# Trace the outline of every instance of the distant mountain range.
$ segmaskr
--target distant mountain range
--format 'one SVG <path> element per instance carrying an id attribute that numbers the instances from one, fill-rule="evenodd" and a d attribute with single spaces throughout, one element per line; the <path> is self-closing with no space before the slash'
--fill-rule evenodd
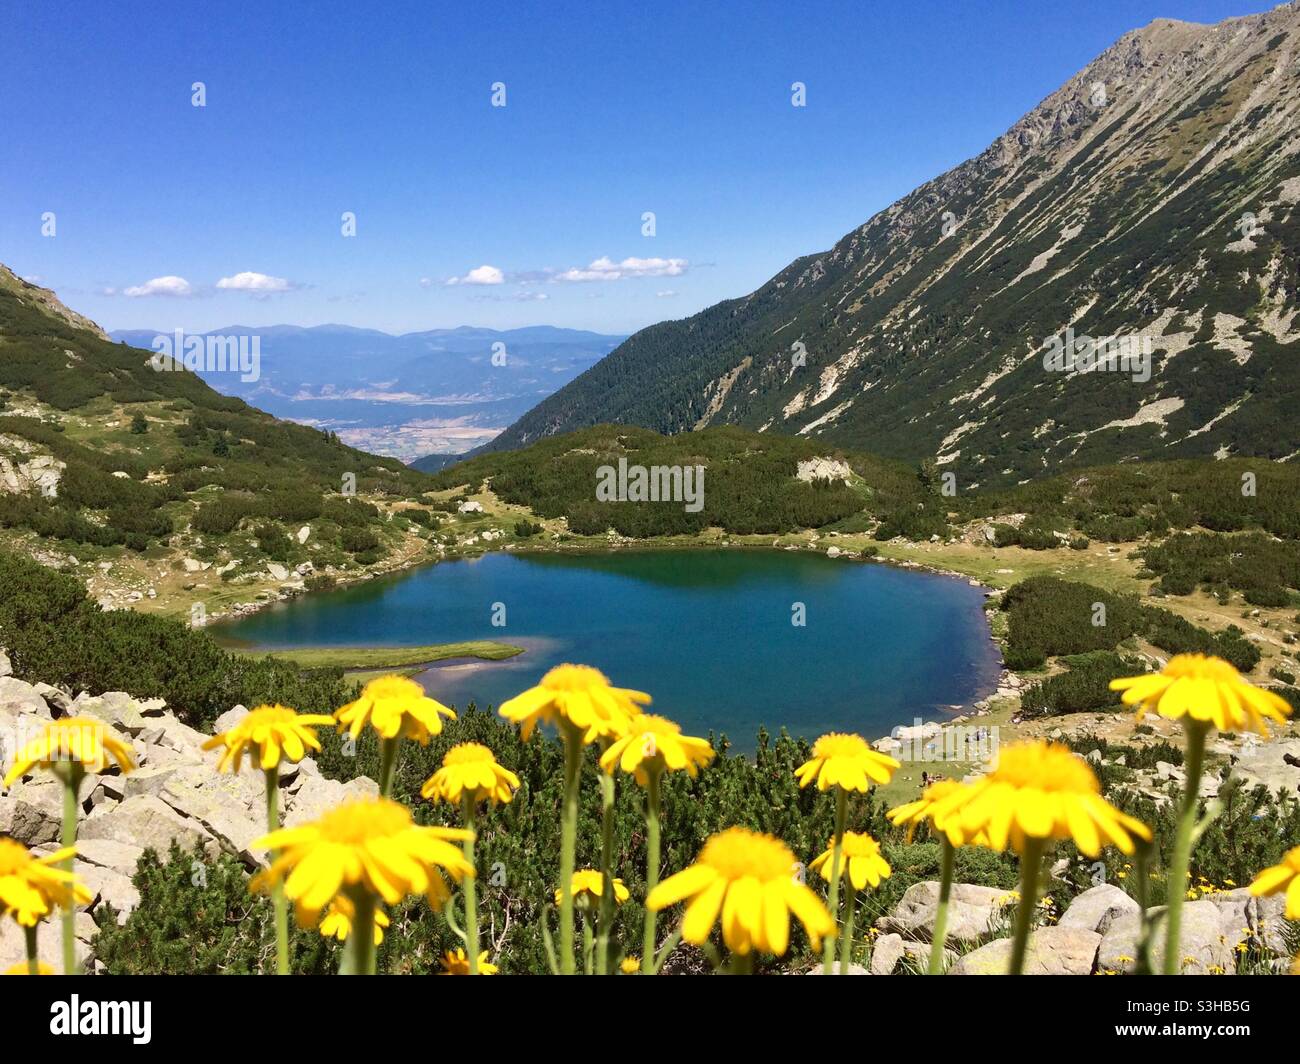
<path id="1" fill-rule="evenodd" d="M 624 337 L 543 326 L 500 331 L 468 327 L 396 335 L 332 324 L 309 328 L 282 325 L 259 327 L 233 325 L 201 334 L 205 337 L 259 338 L 260 364 L 256 380 L 242 380 L 239 374 L 198 369 L 199 376 L 221 393 L 236 396 L 276 416 L 333 431 L 345 442 L 369 451 L 409 460 L 434 452 L 462 452 L 490 440 L 505 426 L 615 348 Z M 156 337 L 174 335 L 169 329 L 112 331 L 111 338 L 150 350 Z"/>
<path id="2" fill-rule="evenodd" d="M 963 487 L 1021 481 L 1053 471 L 1144 458 L 1255 456 L 1284 460 L 1300 455 L 1300 308 L 1300 4 L 1209 26 L 1161 19 L 1126 35 L 1003 134 L 985 152 L 915 190 L 843 238 L 831 250 L 798 259 L 750 295 L 645 329 L 513 424 L 488 449 L 514 449 L 545 437 L 606 421 L 671 433 L 722 424 L 801 435 L 905 460 L 931 459 L 956 472 Z M 1099 361 L 1094 340 L 1115 337 Z"/>
<path id="3" fill-rule="evenodd" d="M 315 570 L 340 572 L 390 568 L 424 553 L 430 523 L 401 519 L 393 510 L 417 508 L 431 480 L 392 457 L 378 457 L 348 446 L 326 431 L 287 422 L 218 391 L 148 351 L 110 340 L 97 325 L 63 305 L 53 292 L 25 281 L 0 264 L 0 551 L 11 550 L 78 575 L 102 603 L 115 608 L 133 604 L 145 609 L 200 603 L 213 612 L 262 593 L 277 595 L 286 583 L 300 584 Z"/>

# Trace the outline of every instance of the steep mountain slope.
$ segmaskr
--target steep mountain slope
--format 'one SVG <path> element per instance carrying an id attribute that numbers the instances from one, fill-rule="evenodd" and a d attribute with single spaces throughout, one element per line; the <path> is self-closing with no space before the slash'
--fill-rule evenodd
<path id="1" fill-rule="evenodd" d="M 507 450 L 548 435 L 602 422 L 628 423 L 670 433 L 727 423 L 769 431 L 807 435 L 893 457 L 934 458 L 956 471 L 963 487 L 1025 480 L 1046 471 L 1146 457 L 1253 455 L 1285 460 L 1300 452 L 1300 422 L 1287 416 L 1300 392 L 1300 208 L 1300 3 L 1207 27 L 1163 19 L 1126 35 L 979 155 L 904 197 L 824 253 L 800 258 L 752 294 L 637 333 L 596 366 L 532 410 L 489 446 Z M 1053 336 L 1066 340 L 1133 335 L 1134 353 L 1151 350 L 1149 380 L 1139 363 L 1128 372 L 1091 371 L 1086 347 L 1074 373 L 1049 370 L 1043 362 Z"/>
<path id="2" fill-rule="evenodd" d="M 238 600 L 273 597 L 311 572 L 344 574 L 391 566 L 423 553 L 434 516 L 421 509 L 417 522 L 393 516 L 414 511 L 430 480 L 393 458 L 381 458 L 347 447 L 327 432 L 281 421 L 236 399 L 219 395 L 191 372 L 154 368 L 151 352 L 110 341 L 97 326 L 64 307 L 51 292 L 28 284 L 0 265 L 0 544 L 80 576 L 106 604 L 187 610 L 200 601 L 210 615 Z"/>
<path id="3" fill-rule="evenodd" d="M 335 325 L 251 327 L 234 324 L 202 335 L 257 338 L 261 357 L 256 375 L 199 371 L 200 378 L 223 394 L 236 396 L 276 416 L 336 432 L 345 442 L 369 451 L 409 460 L 428 453 L 463 451 L 488 441 L 515 419 L 615 348 L 624 337 L 545 326 L 501 330 L 466 327 L 393 335 L 376 330 Z M 165 329 L 113 331 L 111 337 L 148 350 Z"/>

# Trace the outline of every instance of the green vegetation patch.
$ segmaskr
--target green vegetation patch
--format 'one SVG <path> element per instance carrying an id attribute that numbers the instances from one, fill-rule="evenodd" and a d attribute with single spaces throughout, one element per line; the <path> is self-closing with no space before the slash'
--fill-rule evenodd
<path id="1" fill-rule="evenodd" d="M 1140 636 L 1169 653 L 1201 652 L 1221 656 L 1242 671 L 1251 671 L 1260 659 L 1260 651 L 1234 625 L 1219 633 L 1209 632 L 1164 609 L 1143 605 L 1135 596 L 1110 593 L 1086 584 L 1046 576 L 1029 578 L 1007 590 L 1000 607 L 1008 614 L 1008 634 L 1005 661 L 1010 669 L 1030 669 L 1042 666 L 1048 657 L 1114 649 L 1133 636 Z"/>
<path id="2" fill-rule="evenodd" d="M 523 652 L 523 648 L 490 640 L 478 640 L 452 643 L 407 647 L 328 647 L 293 649 L 267 652 L 265 656 L 278 661 L 289 661 L 303 668 L 335 668 L 347 671 L 404 667 L 457 658 L 473 658 L 492 661 L 508 659 Z"/>
<path id="3" fill-rule="evenodd" d="M 198 729 L 236 704 L 284 703 L 304 712 L 331 712 L 345 701 L 349 691 L 337 667 L 306 671 L 287 661 L 229 653 L 220 647 L 206 631 L 191 628 L 175 620 L 128 611 L 104 611 L 88 597 L 79 580 L 0 550 L 0 642 L 8 651 L 16 676 L 30 682 L 60 683 L 72 689 L 99 692 L 118 689 L 142 698 L 162 696 L 180 719 Z"/>

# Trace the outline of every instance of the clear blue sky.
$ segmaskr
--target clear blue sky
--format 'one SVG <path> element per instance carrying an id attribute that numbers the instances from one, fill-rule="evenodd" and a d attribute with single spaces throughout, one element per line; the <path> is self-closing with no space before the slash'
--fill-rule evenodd
<path id="1" fill-rule="evenodd" d="M 107 326 L 208 329 L 226 324 L 341 323 L 399 331 L 470 324 L 501 327 L 545 323 L 622 333 L 751 291 L 796 256 L 820 250 L 917 185 L 974 154 L 1126 31 L 1163 16 L 1205 22 L 1268 9 L 1257 0 L 1157 0 L 874 2 L 416 3 L 98 3 L 21 0 L 4 11 L 0 53 L 0 259 Z M 501 284 L 446 284 L 481 267 Z M 790 85 L 807 83 L 807 107 L 791 107 Z M 342 212 L 356 212 L 357 237 L 340 236 Z M 141 294 L 179 284 L 168 277 L 185 279 L 188 295 Z M 190 105 L 194 81 L 206 83 L 207 107 Z M 495 81 L 506 83 L 506 108 L 489 105 Z M 41 236 L 41 215 L 55 211 L 57 236 Z M 655 237 L 640 234 L 645 210 L 658 216 Z"/>

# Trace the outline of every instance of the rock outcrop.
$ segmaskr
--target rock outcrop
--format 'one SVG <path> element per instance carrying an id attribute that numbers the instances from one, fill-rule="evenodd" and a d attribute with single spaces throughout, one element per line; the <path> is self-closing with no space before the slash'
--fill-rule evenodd
<path id="1" fill-rule="evenodd" d="M 183 723 L 161 699 L 141 700 L 122 692 L 76 695 L 0 674 L 0 753 L 7 769 L 16 748 L 31 740 L 48 721 L 67 715 L 97 716 L 132 750 L 137 770 L 124 776 L 113 765 L 85 780 L 80 796 L 83 814 L 79 827 L 77 872 L 95 897 L 77 916 L 77 933 L 83 958 L 97 929 L 92 916 L 100 906 L 111 905 L 121 923 L 140 902 L 132 881 L 139 859 L 147 848 L 166 854 L 174 840 L 188 852 L 197 846 L 206 860 L 226 853 L 235 856 L 251 871 L 266 865 L 266 855 L 251 844 L 266 831 L 264 778 L 246 763 L 240 775 L 217 773 L 218 752 L 201 749 L 209 736 Z M 62 785 L 39 770 L 0 794 L 0 832 L 42 853 L 59 849 L 62 813 Z M 284 766 L 280 776 L 282 823 L 296 824 L 315 819 L 337 803 L 356 797 L 378 795 L 377 784 L 362 776 L 345 784 L 324 778 L 310 758 Z M 0 970 L 22 959 L 25 950 L 21 932 L 11 920 L 0 921 Z M 56 929 L 40 935 L 40 957 L 58 966 L 60 934 Z M 239 705 L 217 719 L 223 731 L 248 712 Z"/>
<path id="2" fill-rule="evenodd" d="M 952 885 L 949 908 L 947 942 L 954 944 L 978 944 L 995 932 L 1017 900 L 1012 892 L 999 888 L 957 883 Z M 933 935 L 940 886 L 934 880 L 915 884 L 908 889 L 892 913 L 879 919 L 876 926 L 884 933 L 898 933 L 902 938 L 929 942 Z"/>

